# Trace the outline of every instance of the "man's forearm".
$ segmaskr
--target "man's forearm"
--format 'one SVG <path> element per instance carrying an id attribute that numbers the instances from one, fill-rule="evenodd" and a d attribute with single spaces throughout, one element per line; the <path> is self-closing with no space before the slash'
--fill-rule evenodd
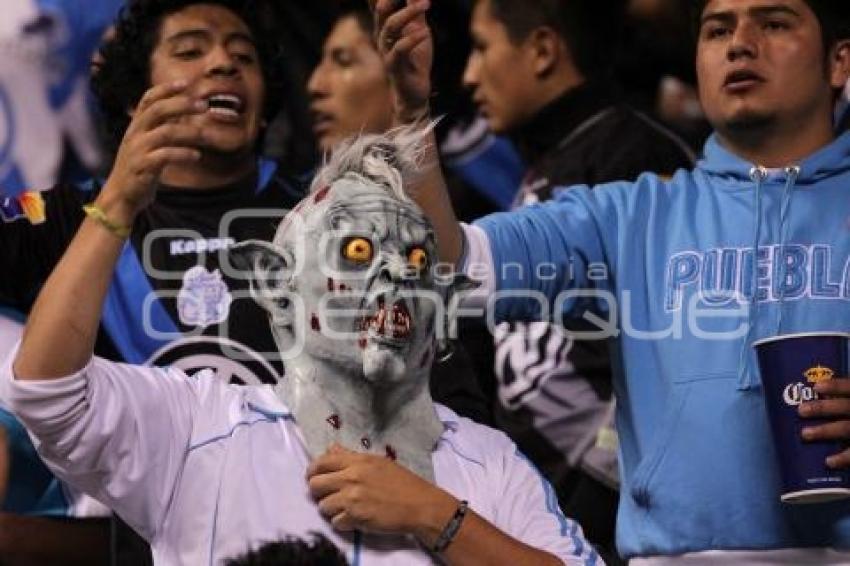
<path id="1" fill-rule="evenodd" d="M 534 548 L 504 533 L 468 508 L 458 531 L 442 555 L 447 564 L 454 566 L 496 566 L 504 564 L 526 564 L 538 566 L 559 566 L 563 563 L 551 554 Z M 424 519 L 416 535 L 429 548 L 433 546 L 451 517 L 444 508 L 435 507 L 431 517 L 423 515 Z"/>
<path id="2" fill-rule="evenodd" d="M 426 0 L 404 2 L 401 6 L 388 0 L 370 0 L 369 5 L 375 16 L 375 38 L 392 84 L 394 104 L 393 126 L 411 126 L 426 127 L 430 114 L 429 101 L 431 94 L 430 74 L 433 66 L 433 41 L 426 15 L 431 3 Z M 449 198 L 439 161 L 436 139 L 432 127 L 428 133 L 422 175 L 415 187 L 405 187 L 406 191 L 420 206 L 433 225 L 436 234 L 440 260 L 455 265 L 460 257 L 462 248 L 462 235 Z"/>
<path id="3" fill-rule="evenodd" d="M 436 139 L 433 130 L 429 132 L 426 142 L 427 147 L 423 174 L 416 187 L 409 191 L 410 195 L 424 211 L 434 227 L 441 261 L 456 265 L 461 256 L 463 235 L 456 216 L 454 212 L 440 165 Z"/>
<path id="4" fill-rule="evenodd" d="M 495 566 L 503 564 L 546 566 L 563 566 L 561 560 L 546 552 L 534 548 L 507 535 L 473 512 L 470 512 L 470 516 L 466 517 L 455 540 L 451 543 L 444 554 L 447 563 L 453 566 Z"/>
<path id="5" fill-rule="evenodd" d="M 49 277 L 30 314 L 14 365 L 15 377 L 22 380 L 52 379 L 70 375 L 85 367 L 91 357 L 99 324 L 103 302 L 109 287 L 115 265 L 125 241 L 94 220 L 89 218 L 84 221 L 65 254 Z M 102 195 L 97 203 L 110 221 L 117 224 L 130 225 L 134 215 L 119 202 Z"/>

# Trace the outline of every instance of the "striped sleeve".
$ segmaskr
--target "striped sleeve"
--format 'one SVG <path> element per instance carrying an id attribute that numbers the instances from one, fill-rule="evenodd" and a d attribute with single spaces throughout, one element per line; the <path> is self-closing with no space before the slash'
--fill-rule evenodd
<path id="1" fill-rule="evenodd" d="M 604 562 L 589 542 L 585 539 L 581 528 L 578 523 L 566 517 L 560 508 L 555 491 L 534 466 L 520 451 L 513 446 L 513 451 L 504 453 L 504 485 L 500 493 L 504 495 L 498 508 L 498 523 L 505 526 L 508 533 L 529 545 L 557 556 L 567 566 L 604 566 Z"/>

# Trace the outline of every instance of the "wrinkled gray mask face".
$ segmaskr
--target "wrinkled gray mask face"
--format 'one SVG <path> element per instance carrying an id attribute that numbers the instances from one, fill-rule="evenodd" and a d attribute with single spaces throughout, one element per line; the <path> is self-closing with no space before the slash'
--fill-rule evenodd
<path id="1" fill-rule="evenodd" d="M 441 300 L 435 290 L 430 265 L 436 253 L 433 231 L 419 210 L 390 196 L 382 189 L 344 180 L 334 184 L 325 198 L 328 202 L 326 206 L 315 209 L 304 218 L 305 256 L 295 260 L 304 267 L 294 278 L 297 291 L 303 301 L 309 324 L 305 326 L 304 347 L 309 355 L 339 366 L 344 372 L 361 373 L 365 379 L 377 385 L 401 384 L 412 377 L 410 370 L 429 368 L 433 356 L 434 318 Z"/>
<path id="2" fill-rule="evenodd" d="M 252 283 L 260 303 L 271 313 L 272 330 L 286 364 L 286 376 L 277 391 L 293 412 L 312 456 L 320 455 L 335 441 L 350 449 L 387 455 L 429 480 L 433 480 L 431 454 L 443 430 L 430 397 L 427 383 L 435 353 L 436 315 L 443 315 L 443 300 L 436 288 L 431 266 L 437 252 L 433 231 L 417 206 L 399 200 L 379 186 L 346 177 L 310 195 L 282 222 L 273 244 L 247 241 L 231 250 L 236 264 L 252 271 Z"/>

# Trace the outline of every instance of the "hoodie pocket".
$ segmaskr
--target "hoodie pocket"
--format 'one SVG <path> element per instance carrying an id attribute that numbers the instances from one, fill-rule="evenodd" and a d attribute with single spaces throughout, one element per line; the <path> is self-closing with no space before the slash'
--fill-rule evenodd
<path id="1" fill-rule="evenodd" d="M 777 468 L 760 387 L 745 391 L 737 390 L 737 375 L 734 371 L 724 374 L 702 375 L 673 384 L 658 429 L 644 458 L 638 463 L 633 474 L 629 492 L 635 504 L 644 514 L 639 528 L 645 543 L 662 546 L 684 541 L 723 545 L 734 544 L 735 537 L 746 533 L 751 542 L 766 543 L 777 538 L 783 529 L 778 519 L 779 496 Z"/>
<path id="2" fill-rule="evenodd" d="M 672 441 L 685 404 L 691 388 L 686 384 L 676 384 L 666 404 L 666 409 L 659 424 L 658 433 L 654 436 L 653 441 L 645 456 L 640 461 L 634 472 L 632 481 L 631 494 L 636 503 L 641 507 L 649 507 L 650 501 L 649 484 Z"/>
<path id="3" fill-rule="evenodd" d="M 712 438 L 703 436 L 710 432 L 717 435 L 723 425 L 722 416 L 732 406 L 741 401 L 742 394 L 736 390 L 736 373 L 732 370 L 707 373 L 696 373 L 680 376 L 672 385 L 671 392 L 665 402 L 662 418 L 648 450 L 636 468 L 633 477 L 631 493 L 636 502 L 643 507 L 650 504 L 650 493 L 653 481 L 669 452 L 674 446 L 678 449 L 689 441 L 695 443 L 691 454 L 698 452 L 700 443 L 718 440 L 716 436 Z M 706 420 L 711 419 L 715 413 L 717 421 L 710 421 L 716 426 L 709 430 L 704 430 Z M 671 454 L 674 463 L 688 457 L 687 454 Z M 762 389 L 758 389 L 752 393 L 760 397 Z"/>

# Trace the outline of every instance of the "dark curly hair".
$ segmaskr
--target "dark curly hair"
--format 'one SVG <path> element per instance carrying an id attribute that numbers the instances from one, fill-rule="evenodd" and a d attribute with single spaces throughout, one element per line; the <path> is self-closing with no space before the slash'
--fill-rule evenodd
<path id="1" fill-rule="evenodd" d="M 288 537 L 282 541 L 267 543 L 257 550 L 227 561 L 225 566 L 276 566 L 280 565 L 293 566 L 347 566 L 348 562 L 337 547 L 322 534 L 313 532 L 311 542 L 293 537 Z"/>
<path id="2" fill-rule="evenodd" d="M 120 12 L 116 22 L 114 35 L 104 43 L 100 50 L 101 61 L 92 69 L 91 86 L 98 103 L 107 144 L 113 152 L 118 148 L 130 121 L 127 111 L 136 105 L 150 85 L 150 57 L 158 41 L 161 24 L 164 18 L 191 5 L 200 4 L 214 4 L 229 9 L 243 20 L 253 36 L 257 49 L 265 84 L 265 118 L 269 123 L 279 111 L 286 92 L 281 48 L 276 39 L 278 35 L 271 22 L 275 20 L 265 0 L 129 0 Z"/>

